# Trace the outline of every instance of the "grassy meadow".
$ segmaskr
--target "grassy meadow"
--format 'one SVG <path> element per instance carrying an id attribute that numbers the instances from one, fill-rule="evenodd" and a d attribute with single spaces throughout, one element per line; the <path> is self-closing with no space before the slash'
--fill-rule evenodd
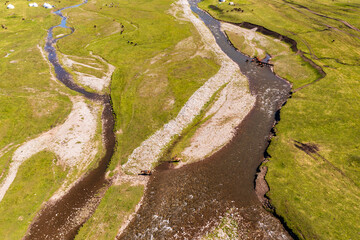
<path id="1" fill-rule="evenodd" d="M 309 58 L 324 69 L 326 77 L 294 93 L 292 97 L 281 110 L 281 120 L 276 127 L 276 137 L 273 138 L 268 151 L 271 156 L 270 161 L 266 164 L 269 168 L 266 178 L 270 186 L 269 196 L 278 214 L 284 217 L 287 224 L 300 239 L 356 239 L 360 237 L 359 207 L 360 193 L 360 139 L 358 132 L 360 121 L 357 114 L 360 110 L 358 77 L 360 73 L 359 55 L 360 51 L 360 17 L 360 4 L 354 1 L 297 0 L 293 1 L 267 0 L 234 0 L 235 6 L 220 4 L 214 0 L 205 0 L 199 5 L 218 19 L 239 23 L 245 21 L 260 25 L 296 40 L 299 48 Z M 277 43 L 273 43 L 271 47 L 267 44 L 262 48 L 271 54 L 275 54 L 274 60 L 276 73 L 291 81 L 294 89 L 316 80 L 316 74 L 307 74 L 308 78 L 303 74 L 312 70 L 295 54 L 281 49 L 276 54 Z M 243 44 L 244 39 L 231 33 L 230 38 L 239 49 L 248 52 Z M 310 151 L 300 147 L 295 141 L 314 147 Z M 282 58 L 287 59 L 282 66 L 278 66 Z M 244 12 L 234 11 L 233 8 L 241 8 Z"/>
<path id="2" fill-rule="evenodd" d="M 105 65 L 92 56 L 90 52 L 101 57 L 116 67 L 111 84 L 111 96 L 116 118 L 116 126 L 117 148 L 111 164 L 111 169 L 127 161 L 127 157 L 139 144 L 176 115 L 187 100 L 204 82 L 220 69 L 211 52 L 205 50 L 197 32 L 190 23 L 177 20 L 169 11 L 173 1 L 167 0 L 137 1 L 122 1 L 92 0 L 78 8 L 64 10 L 63 14 L 68 17 L 68 26 L 76 29 L 72 35 L 59 40 L 56 46 L 59 51 L 75 61 L 91 66 L 106 69 Z M 9 2 L 16 7 L 9 11 L 4 4 L 0 12 L 0 38 L 0 123 L 0 166 L 2 170 L 0 181 L 5 177 L 14 151 L 23 142 L 30 139 L 62 122 L 69 113 L 72 105 L 66 94 L 76 94 L 51 78 L 52 69 L 42 57 L 38 47 L 43 48 L 48 28 L 59 23 L 61 19 L 45 8 L 30 8 L 27 1 L 14 0 Z M 41 205 L 60 186 L 66 175 L 65 171 L 56 170 L 48 171 L 58 167 L 48 160 L 56 157 L 51 153 L 38 153 L 22 165 L 15 180 L 0 206 L 2 230 L 0 235 L 10 239 L 20 239 Z M 143 187 L 133 187 L 128 184 L 110 187 L 95 214 L 79 232 L 79 239 L 87 239 L 96 237 L 105 238 L 116 235 L 121 223 L 133 210 L 143 193 Z M 78 65 L 74 65 L 69 71 L 77 82 L 76 72 L 102 77 L 103 73 L 96 69 Z M 77 4 L 81 1 L 47 1 L 59 8 Z M 60 37 L 69 33 L 69 29 L 54 28 L 54 37 Z M 50 187 L 48 183 L 51 174 L 54 178 L 55 184 Z M 21 205 L 18 209 L 9 207 L 13 201 Z M 106 231 L 93 232 L 88 229 L 97 229 L 103 226 Z M 30 198 L 19 199 L 24 194 Z M 29 165 L 36 166 L 29 171 Z M 98 129 L 96 139 L 99 139 Z M 74 179 L 73 173 L 69 178 Z"/>
<path id="3" fill-rule="evenodd" d="M 308 63 L 303 61 L 303 59 L 298 55 L 293 53 L 288 44 L 279 41 L 274 40 L 272 37 L 266 36 L 260 33 L 255 34 L 259 36 L 261 40 L 253 39 L 247 39 L 241 34 L 231 31 L 226 31 L 226 33 L 229 39 L 236 48 L 243 53 L 251 57 L 256 56 L 260 58 L 264 58 L 266 52 L 272 56 L 271 61 L 274 65 L 274 70 L 276 74 L 286 79 L 292 83 L 294 89 L 295 89 L 313 81 L 321 75 Z M 258 51 L 261 48 L 262 52 Z M 244 30 L 247 31 L 253 31 L 251 30 Z"/>
<path id="4" fill-rule="evenodd" d="M 9 1 L 16 8 L 9 11 L 3 3 L 0 7 L 0 146 L 0 182 L 5 178 L 15 149 L 26 141 L 33 138 L 63 122 L 70 112 L 72 104 L 68 96 L 76 94 L 52 78 L 51 73 L 52 69 L 42 56 L 39 48 L 43 49 L 48 28 L 59 23 L 60 19 L 49 10 L 41 7 L 37 8 L 30 8 L 27 1 Z M 48 200 L 55 191 L 60 187 L 68 172 L 56 165 L 56 157 L 52 153 L 44 152 L 35 155 L 26 161 L 20 168 L 14 181 L 0 204 L 0 236 L 4 239 L 20 239 L 25 233 L 29 224 L 43 202 Z M 54 1 L 48 1 L 58 7 L 63 7 L 75 3 L 67 0 L 62 2 Z M 101 138 L 101 127 L 97 135 Z"/>
<path id="5" fill-rule="evenodd" d="M 0 173 L 0 182 L 6 175 L 11 161 L 12 155 L 16 148 L 26 140 L 31 139 L 63 122 L 71 110 L 71 103 L 68 97 L 63 93 L 70 93 L 64 86 L 52 80 L 48 63 L 44 60 L 38 47 L 43 48 L 48 28 L 58 22 L 57 18 L 47 10 L 43 8 L 30 8 L 27 1 L 14 0 L 9 2 L 16 7 L 12 10 L 8 10 L 3 2 L 0 7 Z M 40 209 L 40 205 L 50 197 L 60 186 L 66 175 L 64 171 L 52 162 L 56 157 L 49 153 L 39 153 L 24 163 L 20 168 L 16 178 L 2 201 L 0 205 L 0 235 L 4 239 L 21 239 L 36 212 Z M 71 1 L 64 1 L 64 5 Z"/>
<path id="6" fill-rule="evenodd" d="M 0 127 L 0 169 L 6 169 L 10 159 L 4 159 L 3 154 L 10 150 L 27 139 L 31 138 L 49 129 L 62 122 L 69 113 L 71 109 L 71 103 L 68 97 L 62 93 L 71 93 L 63 85 L 51 80 L 50 69 L 48 64 L 42 57 L 38 46 L 43 47 L 47 33 L 47 29 L 51 26 L 59 22 L 58 18 L 48 10 L 43 8 L 32 8 L 28 7 L 28 2 L 16 0 L 9 2 L 15 6 L 14 10 L 6 9 L 6 5 L 1 5 L 0 10 Z M 60 4 L 68 4 L 72 1 L 64 1 Z M 50 1 L 52 4 L 56 1 Z"/>
<path id="7" fill-rule="evenodd" d="M 77 240 L 88 239 L 114 239 L 125 220 L 125 217 L 134 211 L 136 206 L 140 200 L 143 194 L 144 186 L 131 186 L 130 183 L 124 183 L 121 185 L 114 185 L 110 187 L 107 191 L 105 195 L 102 199 L 96 211 L 89 221 L 87 221 L 81 229 L 75 239 Z"/>
<path id="8" fill-rule="evenodd" d="M 13 183 L 4 197 L 0 205 L 0 236 L 4 239 L 21 239 L 24 235 L 30 223 L 35 215 L 40 209 L 43 202 L 48 200 L 62 184 L 67 174 L 61 166 L 56 165 L 56 157 L 54 154 L 47 152 L 40 152 L 29 159 L 21 166 Z"/>
<path id="9" fill-rule="evenodd" d="M 116 118 L 116 133 L 118 144 L 111 166 L 113 170 L 119 163 L 124 164 L 127 160 L 127 156 L 143 141 L 168 121 L 175 117 L 185 102 L 206 80 L 217 72 L 219 68 L 210 52 L 201 49 L 202 43 L 200 37 L 190 23 L 177 21 L 168 11 L 172 2 L 168 0 L 138 1 L 118 1 L 111 5 L 107 0 L 91 1 L 79 8 L 65 10 L 64 14 L 69 17 L 68 25 L 76 27 L 74 34 L 69 37 L 60 40 L 57 45 L 58 49 L 65 54 L 87 57 L 90 51 L 94 54 L 99 55 L 117 68 L 112 76 L 111 91 L 112 100 Z"/>

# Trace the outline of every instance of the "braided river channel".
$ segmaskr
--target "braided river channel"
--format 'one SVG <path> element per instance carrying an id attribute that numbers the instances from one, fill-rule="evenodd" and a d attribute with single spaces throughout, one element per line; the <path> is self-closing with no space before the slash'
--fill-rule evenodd
<path id="1" fill-rule="evenodd" d="M 280 221 L 264 210 L 255 193 L 254 185 L 257 169 L 263 160 L 268 143 L 271 130 L 275 123 L 275 117 L 281 107 L 289 97 L 291 88 L 288 82 L 276 76 L 269 67 L 260 67 L 248 62 L 250 58 L 237 51 L 228 40 L 220 28 L 220 22 L 196 6 L 200 0 L 189 0 L 192 11 L 197 14 L 211 31 L 221 49 L 234 61 L 238 64 L 241 71 L 248 79 L 251 93 L 257 97 L 255 106 L 244 120 L 237 128 L 237 134 L 230 143 L 213 155 L 203 161 L 187 165 L 177 169 L 170 163 L 165 163 L 157 167 L 151 176 L 140 208 L 130 223 L 117 239 L 194 239 L 202 236 L 215 227 L 220 222 L 222 217 L 227 216 L 237 223 L 237 235 L 243 239 L 291 239 L 289 233 L 285 230 Z M 49 29 L 45 50 L 48 54 L 49 60 L 54 67 L 57 79 L 63 83 L 69 88 L 78 92 L 88 99 L 101 102 L 104 107 L 102 116 L 106 153 L 96 169 L 92 170 L 63 197 L 55 203 L 46 206 L 32 224 L 25 239 L 73 239 L 82 223 L 78 224 L 71 224 L 71 219 L 93 199 L 108 183 L 105 178 L 105 173 L 109 162 L 114 152 L 115 138 L 113 131 L 114 125 L 114 117 L 109 96 L 89 92 L 75 84 L 71 76 L 61 65 L 58 60 L 54 44 L 58 39 L 53 38 L 52 29 L 56 27 L 66 27 L 66 18 L 62 15 L 61 10 L 80 6 L 85 3 L 61 9 L 55 12 L 62 20 L 60 25 L 54 26 Z"/>

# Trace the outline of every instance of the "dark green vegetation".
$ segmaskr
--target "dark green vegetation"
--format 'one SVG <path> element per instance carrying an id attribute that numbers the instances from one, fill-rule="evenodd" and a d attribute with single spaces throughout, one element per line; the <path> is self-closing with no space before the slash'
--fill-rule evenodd
<path id="1" fill-rule="evenodd" d="M 296 92 L 281 111 L 281 121 L 276 127 L 277 135 L 272 141 L 268 151 L 272 157 L 268 163 L 269 169 L 266 177 L 271 189 L 268 194 L 279 215 L 283 216 L 288 226 L 302 239 L 358 239 L 360 226 L 359 218 L 360 212 L 360 137 L 358 133 L 360 121 L 357 114 L 360 110 L 359 96 L 360 52 L 360 4 L 355 1 L 295 0 L 297 1 L 263 0 L 234 1 L 236 5 L 219 4 L 214 0 L 206 0 L 200 5 L 214 16 L 223 20 L 240 23 L 245 21 L 256 24 L 289 37 L 297 41 L 299 49 L 326 72 L 326 77 L 315 83 L 311 84 L 316 78 L 305 80 L 299 77 L 299 72 L 308 70 L 310 66 L 300 60 L 295 67 L 295 61 L 289 62 L 288 74 L 278 73 L 292 81 L 295 88 L 309 84 L 308 86 Z M 230 11 L 235 8 L 241 8 L 244 12 Z"/>
<path id="2" fill-rule="evenodd" d="M 118 231 L 123 223 L 124 223 L 125 217 L 134 211 L 135 207 L 140 200 L 143 193 L 143 186 L 132 186 L 128 183 L 125 183 L 119 186 L 115 185 L 111 186 L 107 191 L 92 218 L 88 221 L 87 221 L 78 234 L 75 239 L 104 239 L 114 239 Z"/>
<path id="3" fill-rule="evenodd" d="M 13 183 L 1 203 L 0 208 L 0 236 L 4 239 L 20 239 L 24 236 L 29 224 L 35 215 L 36 212 L 40 210 L 41 204 L 49 199 L 61 185 L 67 174 L 62 168 L 63 167 L 55 165 L 56 159 L 53 153 L 45 152 L 40 152 L 29 159 L 21 166 Z"/>

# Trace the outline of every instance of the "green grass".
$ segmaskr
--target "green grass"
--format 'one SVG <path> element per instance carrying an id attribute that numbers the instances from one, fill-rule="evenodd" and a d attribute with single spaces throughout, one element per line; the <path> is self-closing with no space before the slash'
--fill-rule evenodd
<path id="1" fill-rule="evenodd" d="M 130 153 L 143 141 L 176 115 L 187 100 L 206 80 L 217 72 L 219 67 L 215 62 L 213 56 L 208 52 L 205 57 L 193 56 L 202 44 L 200 37 L 190 23 L 176 21 L 172 15 L 166 13 L 173 1 L 165 0 L 159 0 L 134 2 L 130 1 L 121 1 L 121 7 L 106 7 L 107 1 L 92 1 L 78 9 L 71 9 L 64 11 L 69 17 L 69 26 L 75 26 L 76 30 L 72 36 L 60 40 L 57 45 L 60 51 L 66 54 L 87 57 L 90 51 L 101 56 L 117 68 L 112 76 L 111 91 L 114 110 L 116 114 L 116 128 L 118 145 L 111 166 L 111 170 L 120 163 L 125 163 Z M 152 64 L 151 59 L 160 54 L 165 54 Z M 176 45 L 184 39 L 185 44 Z M 185 40 L 192 36 L 190 40 Z"/>
<path id="2" fill-rule="evenodd" d="M 66 171 L 63 170 L 61 166 L 56 166 L 56 158 L 53 153 L 45 152 L 40 152 L 26 161 L 19 169 L 16 177 L 3 199 L 0 206 L 0 236 L 4 239 L 20 239 L 24 236 L 29 224 L 35 215 L 40 209 L 41 204 L 49 199 L 52 195 L 61 185 L 66 176 Z"/>
<path id="3" fill-rule="evenodd" d="M 200 4 L 205 9 L 218 18 L 238 23 L 245 21 L 260 25 L 294 39 L 298 42 L 298 46 L 306 55 L 323 68 L 327 75 L 322 80 L 295 93 L 281 111 L 281 120 L 276 127 L 277 135 L 272 141 L 268 150 L 271 158 L 267 165 L 269 169 L 266 177 L 271 189 L 268 194 L 279 215 L 283 216 L 288 226 L 302 239 L 358 239 L 360 226 L 358 218 L 360 214 L 359 202 L 360 190 L 360 141 L 358 133 L 360 121 L 356 114 L 360 109 L 358 90 L 360 86 L 358 79 L 360 68 L 358 60 L 360 41 L 360 33 L 347 27 L 341 22 L 315 15 L 295 4 L 301 4 L 319 13 L 344 20 L 359 28 L 360 24 L 358 4 L 354 2 L 342 1 L 319 1 L 297 0 L 290 3 L 280 1 L 236 0 L 236 7 L 242 7 L 244 13 L 228 12 L 232 7 L 226 4 L 218 4 L 212 0 L 206 0 Z M 274 58 L 276 71 L 279 75 L 288 78 L 296 88 L 311 80 L 304 81 L 302 69 L 291 54 L 284 53 Z M 317 144 L 320 150 L 318 153 L 328 161 L 325 161 L 318 156 L 314 159 L 294 146 L 293 140 Z M 287 73 L 276 70 L 276 62 L 282 59 Z M 210 9 L 208 5 L 215 5 L 221 10 L 215 11 Z M 328 29 L 327 25 L 333 28 Z"/>
<path id="4" fill-rule="evenodd" d="M 72 29 L 66 28 L 57 27 L 53 29 L 53 34 L 54 38 L 59 38 L 64 36 L 65 35 L 71 34 L 72 31 L 70 30 Z"/>
<path id="5" fill-rule="evenodd" d="M 218 71 L 219 67 L 215 62 L 215 58 L 209 51 L 200 50 L 203 44 L 194 27 L 189 22 L 180 22 L 166 12 L 173 1 L 167 0 L 139 1 L 141 2 L 125 1 L 116 2 L 114 7 L 106 6 L 109 2 L 104 0 L 94 1 L 94 0 L 78 8 L 63 10 L 64 15 L 68 17 L 68 26 L 76 28 L 72 35 L 57 41 L 56 48 L 64 54 L 81 57 L 73 60 L 95 66 L 97 61 L 84 58 L 90 56 L 90 51 L 102 57 L 116 67 L 111 83 L 113 104 L 116 115 L 117 147 L 111 166 L 112 170 L 120 163 L 126 162 L 128 155 L 144 140 L 176 115 L 187 100 L 204 82 Z M 71 101 L 58 92 L 74 94 L 60 83 L 52 81 L 48 63 L 43 61 L 37 46 L 43 46 L 49 27 L 60 23 L 60 18 L 44 8 L 29 8 L 27 2 L 14 0 L 15 10 L 0 9 L 0 20 L 8 29 L 0 29 L 0 56 L 10 55 L 6 58 L 0 57 L 0 114 L 0 149 L 10 143 L 19 144 L 62 122 L 71 109 Z M 107 195 L 111 200 L 120 197 L 125 192 L 129 195 L 128 204 L 122 207 L 132 206 L 139 201 L 143 189 L 125 186 L 111 187 Z M 9 165 L 13 149 L 0 158 L 0 167 L 6 171 Z M 75 66 L 70 72 L 78 71 L 101 77 L 101 72 L 88 68 Z M 114 213 L 119 206 L 102 205 L 96 214 Z M 59 7 L 70 6 L 80 2 L 66 1 L 61 2 L 49 1 Z M 54 36 L 68 33 L 68 29 L 54 28 Z M 114 221 L 112 228 L 113 234 L 119 229 L 119 222 Z M 160 54 L 164 54 L 154 63 L 150 60 Z M 24 228 L 31 220 L 32 214 L 24 222 Z M 24 205 L 24 211 L 30 211 L 32 206 Z M 39 177 L 38 182 L 46 181 L 45 177 Z M 92 222 L 93 226 L 97 226 L 98 222 Z M 199 50 L 202 55 L 195 55 Z M 41 172 L 46 168 L 39 167 Z M 19 184 L 24 184 L 19 179 Z M 135 195 L 139 198 L 131 198 Z M 125 211 L 133 211 L 129 208 Z"/>
<path id="6" fill-rule="evenodd" d="M 47 33 L 47 28 L 60 23 L 60 18 L 44 8 L 29 8 L 26 1 L 15 0 L 10 2 L 15 6 L 15 10 L 7 10 L 3 3 L 0 8 L 0 149 L 12 143 L 13 147 L 0 158 L 1 181 L 6 176 L 13 153 L 17 146 L 28 140 L 33 138 L 63 122 L 71 110 L 71 102 L 65 94 L 74 95 L 75 93 L 67 89 L 63 84 L 51 79 L 50 68 L 48 62 L 44 60 L 37 46 L 43 47 Z M 20 239 L 23 235 L 35 214 L 40 208 L 41 203 L 47 200 L 59 187 L 66 175 L 59 167 L 49 165 L 54 157 L 51 153 L 40 153 L 27 160 L 21 167 L 15 180 L 6 194 L 0 205 L 1 218 L 0 236 L 5 239 Z M 59 7 L 71 5 L 74 1 L 65 0 L 60 2 L 49 1 Z M 55 34 L 59 34 L 63 31 L 56 27 Z M 103 154 L 100 143 L 98 156 Z M 101 138 L 101 126 L 97 136 Z M 7 29 L 1 27 L 1 25 L 5 25 Z"/>
<path id="7" fill-rule="evenodd" d="M 7 10 L 4 6 L 0 7 L 0 23 L 8 28 L 0 28 L 0 140 L 0 149 L 12 142 L 16 144 L 23 142 L 29 137 L 33 137 L 63 121 L 70 111 L 71 107 L 71 101 L 58 91 L 69 92 L 65 87 L 52 81 L 49 66 L 47 62 L 43 60 L 37 45 L 43 46 L 47 31 L 50 26 L 55 24 L 60 20 L 48 10 L 41 8 L 28 8 L 27 2 L 19 1 L 12 1 L 11 3 L 16 6 L 15 10 Z M 64 1 L 65 4 L 70 1 Z"/>
<path id="8" fill-rule="evenodd" d="M 143 194 L 144 186 L 132 186 L 128 183 L 125 183 L 119 186 L 114 185 L 109 188 L 100 203 L 97 209 L 94 214 L 85 224 L 80 230 L 78 234 L 75 239 L 77 240 L 86 239 L 114 239 L 117 233 L 125 219 L 130 214 L 134 211 L 135 207 L 140 200 Z"/>
<path id="9" fill-rule="evenodd" d="M 144 140 L 176 115 L 187 100 L 205 81 L 217 72 L 219 68 L 212 53 L 207 50 L 201 50 L 203 44 L 195 28 L 188 22 L 180 22 L 166 12 L 173 0 L 157 0 L 136 2 L 124 0 L 115 3 L 114 7 L 106 6 L 110 2 L 103 0 L 93 0 L 79 8 L 64 10 L 64 15 L 68 17 L 68 26 L 76 28 L 72 35 L 57 41 L 56 48 L 64 54 L 81 57 L 73 60 L 96 66 L 97 60 L 89 60 L 84 57 L 90 57 L 90 51 L 100 56 L 116 67 L 111 83 L 113 107 L 116 114 L 117 148 L 111 164 L 112 170 L 119 164 L 127 161 L 127 156 Z M 0 10 L 0 24 L 4 24 L 8 29 L 0 29 L 0 149 L 11 143 L 20 144 L 61 123 L 71 110 L 71 101 L 61 93 L 75 94 L 60 83 L 51 80 L 49 64 L 43 59 L 36 45 L 43 46 L 49 27 L 60 23 L 60 18 L 44 8 L 29 8 L 26 1 L 14 0 L 15 10 L 6 10 L 4 5 Z M 9 225 L 1 235 L 14 240 L 24 233 L 41 203 L 53 194 L 53 189 L 44 196 L 42 187 L 50 188 L 47 184 L 48 176 L 41 173 L 49 168 L 45 164 L 36 167 L 39 174 L 37 179 L 33 176 L 27 183 L 20 172 L 5 198 L 14 199 L 16 193 L 18 197 L 23 193 L 15 187 L 33 183 L 37 190 L 28 187 L 29 191 L 37 191 L 40 198 L 23 205 L 19 210 L 27 214 L 16 231 Z M 132 211 L 142 194 L 142 188 L 123 185 L 110 187 L 103 202 L 96 214 L 105 216 L 121 211 L 125 215 Z M 0 167 L 6 175 L 14 148 L 0 158 Z M 101 72 L 88 68 L 75 66 L 70 72 L 79 71 L 101 77 Z M 49 1 L 59 7 L 70 6 L 81 2 L 66 0 L 61 2 Z M 16 208 L 9 207 L 2 217 L 19 217 Z M 111 229 L 107 234 L 116 234 L 120 221 L 110 221 Z M 67 34 L 69 29 L 54 28 L 54 35 Z M 40 155 L 36 155 L 26 162 L 20 169 L 28 167 L 28 163 Z M 164 54 L 155 63 L 150 60 L 160 54 Z M 8 200 L 4 199 L 0 207 L 9 206 Z M 91 226 L 98 226 L 99 222 L 90 219 Z M 121 205 L 113 204 L 116 198 Z M 51 189 L 60 187 L 56 183 Z M 103 155 L 101 150 L 96 157 Z M 195 55 L 200 51 L 202 55 Z"/>

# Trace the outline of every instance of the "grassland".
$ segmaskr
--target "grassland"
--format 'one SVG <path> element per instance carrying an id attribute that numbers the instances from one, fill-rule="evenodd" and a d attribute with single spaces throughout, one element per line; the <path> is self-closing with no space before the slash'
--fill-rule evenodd
<path id="1" fill-rule="evenodd" d="M 50 14 L 50 10 L 42 8 L 29 8 L 27 2 L 14 0 L 10 2 L 15 6 L 15 10 L 8 10 L 4 4 L 0 9 L 0 124 L 0 169 L 6 170 L 9 160 L 4 158 L 2 155 L 27 139 L 35 136 L 46 130 L 47 130 L 62 122 L 69 113 L 71 108 L 71 103 L 68 97 L 62 93 L 70 93 L 64 86 L 51 80 L 49 65 L 43 58 L 37 46 L 42 46 L 46 37 L 48 28 L 53 25 L 57 24 L 59 20 L 54 14 Z M 64 1 L 58 6 L 60 7 L 70 3 L 72 1 Z"/>
<path id="2" fill-rule="evenodd" d="M 180 22 L 168 11 L 172 2 L 168 0 L 159 0 L 134 2 L 130 1 L 122 1 L 111 3 L 103 0 L 92 1 L 78 8 L 63 10 L 68 19 L 68 25 L 75 28 L 75 32 L 57 43 L 58 50 L 72 57 L 76 61 L 85 64 L 95 66 L 94 59 L 90 52 L 102 57 L 116 67 L 111 84 L 111 93 L 116 119 L 117 148 L 110 168 L 114 169 L 118 164 L 126 162 L 127 156 L 144 140 L 176 115 L 186 101 L 206 80 L 217 72 L 219 68 L 212 53 L 204 49 L 200 37 L 190 23 Z M 61 123 L 71 110 L 71 103 L 66 94 L 71 95 L 75 94 L 56 81 L 51 80 L 51 68 L 41 55 L 38 46 L 42 47 L 49 27 L 59 23 L 60 18 L 44 8 L 29 8 L 27 2 L 13 0 L 11 3 L 15 6 L 15 10 L 0 9 L 0 24 L 5 25 L 0 30 L 0 87 L 1 91 L 0 122 L 0 154 L 1 180 L 6 174 L 14 151 L 20 144 Z M 2 235 L 9 239 L 20 239 L 43 202 L 47 200 L 61 184 L 66 176 L 65 172 L 56 172 L 56 183 L 49 188 L 48 183 L 50 171 L 49 159 L 55 157 L 50 153 L 40 153 L 27 160 L 21 167 L 16 178 L 0 206 L 3 222 L 7 221 Z M 139 201 L 143 188 L 126 185 L 111 186 L 95 215 L 82 229 L 78 237 L 93 238 L 92 234 L 99 234 L 104 237 L 116 234 L 122 221 Z M 88 68 L 78 65 L 70 69 L 70 73 L 79 72 L 101 77 L 101 73 L 93 68 Z M 59 8 L 80 3 L 67 0 L 59 2 L 49 1 Z M 89 227 L 97 229 L 108 221 L 108 229 L 103 233 L 87 231 Z M 54 28 L 54 37 L 69 33 L 69 29 Z M 28 191 L 38 197 L 20 199 L 23 193 Z M 22 205 L 17 210 L 8 206 L 12 201 Z M 29 164 L 35 164 L 38 175 L 34 175 L 35 168 L 29 171 Z M 18 220 L 22 225 L 14 230 Z M 109 216 L 116 216 L 116 219 L 109 220 Z M 33 188 L 28 186 L 34 182 Z M 96 139 L 100 138 L 97 131 Z"/>
<path id="3" fill-rule="evenodd" d="M 15 6 L 15 10 L 7 10 L 4 4 L 0 7 L 0 147 L 0 182 L 4 179 L 7 175 L 12 156 L 17 147 L 26 141 L 34 138 L 40 134 L 64 122 L 65 118 L 69 115 L 72 104 L 68 96 L 76 94 L 51 77 L 51 69 L 41 54 L 39 49 L 43 48 L 47 34 L 47 28 L 60 23 L 60 18 L 47 9 L 41 8 L 28 8 L 28 2 L 15 0 L 10 2 Z M 79 171 L 74 171 L 70 177 L 66 172 L 56 165 L 58 159 L 51 153 L 39 153 L 26 161 L 20 168 L 17 176 L 0 204 L 1 217 L 0 224 L 0 236 L 5 239 L 19 239 L 24 235 L 27 228 L 43 202 L 48 200 L 55 191 L 59 189 L 65 177 L 74 178 L 79 176 Z M 49 1 L 59 8 L 72 5 L 74 1 Z M 101 140 L 101 123 L 99 119 L 99 126 L 95 140 Z M 56 27 L 55 34 L 69 33 Z M 102 154 L 100 149 L 98 157 Z M 99 143 L 99 148 L 103 147 Z"/>
<path id="4" fill-rule="evenodd" d="M 0 182 L 6 176 L 13 152 L 22 143 L 63 122 L 71 109 L 71 103 L 69 99 L 64 93 L 70 93 L 65 87 L 51 80 L 49 65 L 43 58 L 37 46 L 43 46 L 48 28 L 59 20 L 44 8 L 29 8 L 27 1 L 10 1 L 15 6 L 15 10 L 8 10 L 3 3 L 0 8 L 0 146 Z M 0 223 L 0 235 L 4 239 L 20 239 L 25 232 L 29 223 L 34 215 L 39 209 L 43 201 L 47 200 L 60 185 L 65 176 L 63 171 L 51 162 L 55 157 L 49 153 L 40 153 L 32 158 L 22 166 L 12 186 L 0 205 L 1 218 Z M 64 1 L 63 4 L 67 4 L 71 1 Z"/>
<path id="5" fill-rule="evenodd" d="M 144 140 L 171 119 L 175 117 L 183 105 L 196 89 L 200 87 L 207 79 L 218 71 L 219 67 L 210 53 L 201 49 L 202 44 L 196 31 L 189 23 L 179 22 L 168 12 L 172 1 L 156 0 L 138 2 L 122 1 L 109 7 L 106 1 L 92 1 L 78 9 L 71 9 L 63 11 L 69 18 L 69 26 L 76 26 L 76 30 L 72 36 L 60 40 L 57 45 L 59 50 L 64 53 L 80 56 L 88 56 L 90 51 L 101 56 L 116 67 L 111 84 L 111 93 L 113 105 L 116 116 L 116 128 L 118 144 L 111 166 L 112 170 L 120 163 L 125 163 L 129 154 Z M 197 51 L 201 55 L 196 55 Z"/>
<path id="6" fill-rule="evenodd" d="M 306 0 L 280 1 L 234 0 L 235 6 L 231 6 L 211 0 L 206 0 L 199 5 L 219 19 L 237 23 L 245 21 L 263 26 L 269 29 L 292 38 L 297 41 L 299 49 L 303 51 L 307 57 L 323 68 L 327 75 L 319 81 L 295 93 L 281 111 L 281 121 L 276 127 L 277 136 L 273 139 L 268 150 L 271 158 L 267 165 L 269 169 L 266 179 L 271 189 L 268 195 L 278 214 L 283 216 L 288 226 L 302 239 L 358 239 L 360 226 L 358 219 L 360 212 L 359 204 L 360 188 L 360 160 L 358 128 L 360 121 L 356 114 L 360 111 L 359 97 L 359 84 L 358 77 L 360 72 L 359 59 L 360 33 L 358 29 L 360 25 L 360 5 L 354 1 L 310 1 Z M 293 60 L 297 56 L 289 54 L 287 75 L 278 70 L 278 74 L 289 79 L 296 88 L 316 79 L 304 81 L 301 76 L 302 62 Z M 241 49 L 245 49 L 240 38 L 236 44 Z M 244 12 L 230 11 L 235 8 L 241 8 Z M 282 53 L 279 58 L 286 57 L 286 53 Z M 302 71 L 308 71 L 308 66 Z M 272 49 L 265 49 L 271 53 Z M 275 65 L 278 59 L 274 59 Z"/>
<path id="7" fill-rule="evenodd" d="M 65 116 L 69 113 L 71 105 L 69 99 L 55 90 L 66 91 L 63 87 L 52 82 L 48 64 L 42 58 L 37 46 L 42 44 L 46 35 L 46 29 L 53 24 L 55 19 L 42 9 L 29 9 L 26 2 L 15 1 L 12 3 L 16 6 L 16 10 L 8 10 L 4 7 L 0 7 L 0 24 L 4 25 L 8 29 L 0 28 L 0 103 L 0 150 L 9 144 L 17 144 L 23 142 L 27 137 L 35 135 L 45 130 L 50 128 L 63 120 Z"/>
<path id="8" fill-rule="evenodd" d="M 1 203 L 0 208 L 0 236 L 4 239 L 20 239 L 24 236 L 29 224 L 37 211 L 39 211 L 42 203 L 50 198 L 52 195 L 61 185 L 66 176 L 67 172 L 60 166 L 56 166 L 56 157 L 54 154 L 47 152 L 42 152 L 33 156 L 21 166 L 13 183 Z"/>
<path id="9" fill-rule="evenodd" d="M 140 200 L 143 193 L 143 186 L 131 186 L 130 183 L 125 183 L 121 185 L 114 185 L 109 188 L 91 219 L 87 221 L 78 234 L 75 239 L 77 240 L 86 239 L 114 239 L 118 231 L 125 220 L 125 217 L 134 211 L 135 207 Z"/>

